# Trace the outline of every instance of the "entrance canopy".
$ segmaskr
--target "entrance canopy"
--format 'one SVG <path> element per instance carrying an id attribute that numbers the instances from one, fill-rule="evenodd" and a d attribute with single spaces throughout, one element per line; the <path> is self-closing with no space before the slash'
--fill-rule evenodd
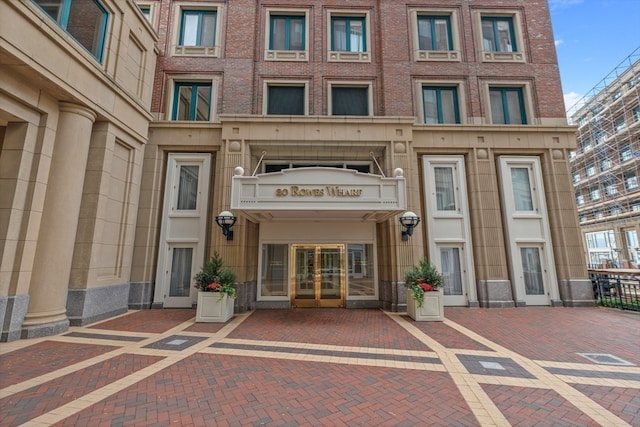
<path id="1" fill-rule="evenodd" d="M 252 176 L 243 176 L 244 168 L 237 167 L 232 182 L 231 209 L 241 213 L 256 222 L 284 219 L 300 218 L 319 219 L 349 219 L 379 222 L 406 211 L 406 195 L 405 180 L 402 169 L 396 169 L 393 179 L 378 175 L 362 173 L 353 170 L 321 167 L 307 167 L 290 169 Z"/>

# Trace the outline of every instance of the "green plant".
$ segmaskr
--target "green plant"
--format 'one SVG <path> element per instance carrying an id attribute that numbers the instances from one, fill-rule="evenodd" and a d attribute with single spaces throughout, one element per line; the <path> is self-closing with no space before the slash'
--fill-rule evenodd
<path id="1" fill-rule="evenodd" d="M 233 299 L 237 298 L 237 293 L 233 285 L 236 279 L 236 276 L 233 270 L 223 266 L 223 261 L 218 252 L 216 251 L 209 261 L 204 264 L 201 269 L 194 278 L 196 283 L 195 286 L 198 290 L 205 292 L 220 292 L 221 298 L 226 294 Z"/>
<path id="2" fill-rule="evenodd" d="M 404 279 L 406 286 L 411 292 L 412 298 L 418 302 L 418 306 L 422 307 L 424 303 L 424 292 L 436 291 L 444 285 L 444 279 L 443 277 L 434 266 L 425 259 L 422 259 L 417 266 L 414 266 L 406 272 Z"/>

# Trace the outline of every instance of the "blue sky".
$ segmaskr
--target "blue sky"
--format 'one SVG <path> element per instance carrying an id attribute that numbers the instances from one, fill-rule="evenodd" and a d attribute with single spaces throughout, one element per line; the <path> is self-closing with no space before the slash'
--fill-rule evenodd
<path id="1" fill-rule="evenodd" d="M 640 0 L 549 0 L 555 41 L 559 64 L 564 96 L 567 109 L 598 84 L 636 49 L 640 46 Z"/>

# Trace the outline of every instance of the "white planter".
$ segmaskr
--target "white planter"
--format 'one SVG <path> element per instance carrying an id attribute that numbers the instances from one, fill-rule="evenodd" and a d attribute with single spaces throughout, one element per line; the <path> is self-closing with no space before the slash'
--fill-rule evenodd
<path id="1" fill-rule="evenodd" d="M 221 299 L 221 293 L 215 292 L 205 292 L 199 291 L 198 295 L 196 315 L 196 322 L 215 322 L 222 323 L 226 322 L 233 316 L 234 306 L 234 300 L 224 293 Z"/>
<path id="2" fill-rule="evenodd" d="M 407 311 L 408 315 L 415 321 L 444 321 L 443 294 L 441 290 L 437 291 L 424 292 L 424 303 L 422 307 L 418 307 L 418 301 L 413 299 L 411 290 L 406 290 Z"/>

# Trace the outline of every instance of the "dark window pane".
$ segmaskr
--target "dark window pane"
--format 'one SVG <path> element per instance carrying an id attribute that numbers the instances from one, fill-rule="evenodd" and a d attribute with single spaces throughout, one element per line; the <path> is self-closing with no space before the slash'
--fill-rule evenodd
<path id="1" fill-rule="evenodd" d="M 296 115 L 304 115 L 304 87 L 298 86 L 269 86 L 268 91 L 267 114 Z"/>
<path id="2" fill-rule="evenodd" d="M 332 115 L 360 115 L 365 116 L 369 114 L 368 109 L 368 88 L 364 87 L 332 87 Z"/>

